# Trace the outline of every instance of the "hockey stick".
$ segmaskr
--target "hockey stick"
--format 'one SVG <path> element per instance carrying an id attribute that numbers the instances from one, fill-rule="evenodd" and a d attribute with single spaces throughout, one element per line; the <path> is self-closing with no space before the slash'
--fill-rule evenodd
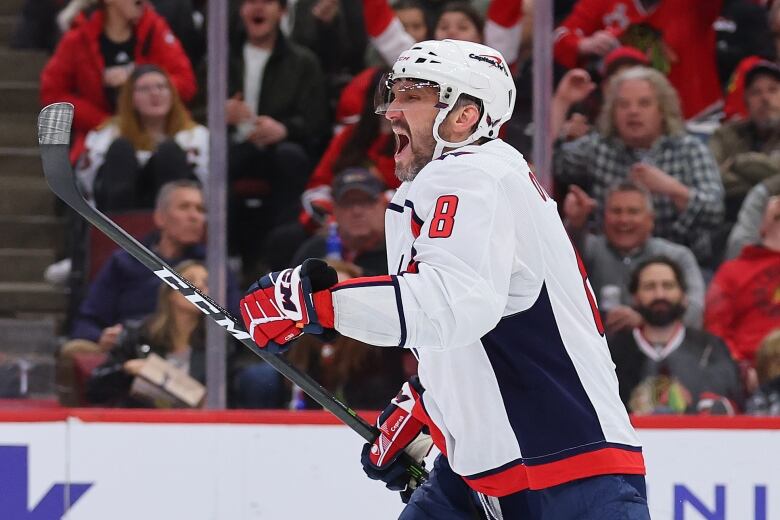
<path id="1" fill-rule="evenodd" d="M 74 111 L 73 105 L 69 103 L 54 103 L 43 108 L 38 119 L 39 142 L 45 178 L 51 190 L 68 205 L 148 268 L 165 283 L 177 291 L 235 338 L 310 396 L 318 403 L 369 442 L 373 442 L 379 434 L 378 430 L 337 399 L 306 373 L 300 371 L 279 354 L 273 354 L 258 347 L 237 319 L 208 296 L 204 294 L 151 251 L 127 233 L 102 213 L 89 204 L 81 195 L 69 159 L 70 134 Z M 425 469 L 407 457 L 405 461 L 410 476 L 420 484 L 428 477 Z"/>

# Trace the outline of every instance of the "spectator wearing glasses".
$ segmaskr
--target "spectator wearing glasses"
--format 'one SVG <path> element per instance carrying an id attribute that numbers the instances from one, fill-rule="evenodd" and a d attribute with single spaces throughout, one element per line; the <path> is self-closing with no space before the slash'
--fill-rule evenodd
<path id="1" fill-rule="evenodd" d="M 387 200 L 384 195 L 384 184 L 366 168 L 348 168 L 339 174 L 334 181 L 332 188 L 333 202 L 333 224 L 339 233 L 336 237 L 331 227 L 328 234 L 323 233 L 316 235 L 304 242 L 291 261 L 298 264 L 308 258 L 325 258 L 336 253 L 343 260 L 356 265 L 362 269 L 364 275 L 371 276 L 387 273 L 384 222 Z M 333 242 L 340 244 L 340 249 L 336 251 Z"/>

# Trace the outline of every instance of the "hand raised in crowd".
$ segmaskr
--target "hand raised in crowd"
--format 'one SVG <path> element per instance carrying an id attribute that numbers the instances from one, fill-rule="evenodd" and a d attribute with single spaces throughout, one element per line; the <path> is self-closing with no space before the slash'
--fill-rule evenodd
<path id="1" fill-rule="evenodd" d="M 607 333 L 613 334 L 622 330 L 631 329 L 640 326 L 643 322 L 641 315 L 633 309 L 624 305 L 618 305 L 609 310 L 606 315 L 605 326 Z"/>
<path id="2" fill-rule="evenodd" d="M 652 193 L 665 195 L 670 197 L 679 210 L 683 210 L 687 205 L 688 197 L 689 193 L 688 188 L 675 178 L 657 167 L 652 165 L 640 162 L 633 165 L 629 172 L 629 178 L 634 182 L 644 187 Z"/>
<path id="3" fill-rule="evenodd" d="M 563 211 L 567 228 L 574 231 L 579 231 L 584 227 L 590 215 L 597 206 L 597 202 L 577 185 L 569 185 L 569 191 L 565 197 L 563 207 Z"/>
<path id="4" fill-rule="evenodd" d="M 132 376 L 136 376 L 142 371 L 144 366 L 147 361 L 146 359 L 130 359 L 123 364 L 123 370 L 128 374 Z"/>
<path id="5" fill-rule="evenodd" d="M 604 56 L 612 50 L 620 46 L 620 42 L 611 32 L 604 30 L 600 30 L 587 37 L 583 38 L 579 41 L 578 48 L 579 54 L 584 55 Z"/>
<path id="6" fill-rule="evenodd" d="M 103 330 L 99 339 L 98 340 L 98 344 L 103 351 L 107 351 L 114 347 L 118 343 L 118 339 L 123 329 L 123 324 L 115 324 L 115 325 L 108 327 Z"/>
<path id="7" fill-rule="evenodd" d="M 225 111 L 226 122 L 230 125 L 238 125 L 252 118 L 253 114 L 249 106 L 244 101 L 243 94 L 239 92 L 227 100 Z"/>
<path id="8" fill-rule="evenodd" d="M 554 94 L 555 100 L 562 102 L 569 106 L 582 101 L 596 88 L 596 84 L 592 80 L 588 72 L 583 69 L 576 68 L 568 71 L 563 77 L 559 83 Z"/>
<path id="9" fill-rule="evenodd" d="M 287 136 L 287 129 L 284 124 L 268 116 L 258 116 L 255 120 L 254 130 L 248 136 L 248 140 L 258 146 L 268 146 L 283 141 Z"/>
<path id="10" fill-rule="evenodd" d="M 326 24 L 330 24 L 338 14 L 339 10 L 339 4 L 338 0 L 318 0 L 312 8 L 311 12 L 314 17 Z"/>
<path id="11" fill-rule="evenodd" d="M 131 66 L 123 65 L 118 65 L 116 66 L 106 67 L 103 74 L 103 81 L 106 86 L 111 87 L 119 87 L 125 83 L 129 77 L 133 69 Z"/>
<path id="12" fill-rule="evenodd" d="M 567 141 L 575 140 L 587 134 L 591 130 L 591 126 L 588 122 L 587 118 L 581 113 L 573 113 L 563 125 L 560 133 L 562 138 Z"/>

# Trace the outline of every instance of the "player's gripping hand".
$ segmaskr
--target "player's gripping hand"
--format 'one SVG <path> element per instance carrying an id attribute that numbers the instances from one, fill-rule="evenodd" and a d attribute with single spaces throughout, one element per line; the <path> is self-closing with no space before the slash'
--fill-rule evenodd
<path id="1" fill-rule="evenodd" d="M 330 293 L 327 289 L 337 283 L 337 275 L 334 269 L 321 260 L 309 259 L 298 267 L 268 274 L 252 285 L 240 303 L 241 314 L 248 332 L 259 347 L 268 349 L 273 352 L 281 352 L 286 350 L 286 344 L 305 332 L 316 334 L 322 333 L 325 329 L 333 327 L 333 310 Z"/>
<path id="2" fill-rule="evenodd" d="M 426 417 L 419 398 L 424 390 L 417 376 L 413 376 L 409 382 L 404 383 L 401 390 L 377 419 L 377 425 L 381 433 L 373 442 L 364 444 L 361 456 L 362 467 L 369 478 L 385 482 L 388 489 L 402 492 L 402 498 L 407 501 L 416 482 L 410 475 L 400 456 L 405 451 L 412 459 L 420 464 L 430 451 L 433 444 L 426 425 L 419 417 Z"/>

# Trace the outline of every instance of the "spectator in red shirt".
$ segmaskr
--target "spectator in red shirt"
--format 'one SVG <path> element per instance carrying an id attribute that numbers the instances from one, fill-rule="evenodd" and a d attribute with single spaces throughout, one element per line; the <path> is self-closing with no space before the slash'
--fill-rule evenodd
<path id="1" fill-rule="evenodd" d="M 685 118 L 690 119 L 710 110 L 722 99 L 716 63 L 714 22 L 721 11 L 722 0 L 691 1 L 687 0 L 579 0 L 571 13 L 556 30 L 554 49 L 556 61 L 567 68 L 587 66 L 590 61 L 599 61 L 613 49 L 623 44 L 635 47 L 648 53 L 655 68 L 667 74 L 680 95 Z"/>
<path id="2" fill-rule="evenodd" d="M 736 359 L 753 363 L 756 352 L 763 338 L 774 329 L 780 327 L 780 196 L 774 196 L 770 200 L 765 211 L 761 229 L 762 243 L 745 247 L 737 258 L 723 263 L 714 276 L 706 297 L 704 321 L 707 330 L 724 339 Z"/>
<path id="3" fill-rule="evenodd" d="M 188 102 L 195 96 L 196 84 L 191 64 L 180 44 L 163 18 L 145 3 L 135 0 L 113 0 L 102 2 L 97 10 L 88 18 L 80 15 L 73 29 L 67 32 L 42 72 L 40 99 L 43 105 L 64 101 L 74 104 L 75 110 L 73 128 L 74 140 L 71 158 L 75 160 L 81 152 L 84 138 L 88 131 L 98 126 L 114 113 L 119 89 L 129 76 L 135 66 L 146 64 L 156 64 L 168 73 L 182 100 Z"/>

